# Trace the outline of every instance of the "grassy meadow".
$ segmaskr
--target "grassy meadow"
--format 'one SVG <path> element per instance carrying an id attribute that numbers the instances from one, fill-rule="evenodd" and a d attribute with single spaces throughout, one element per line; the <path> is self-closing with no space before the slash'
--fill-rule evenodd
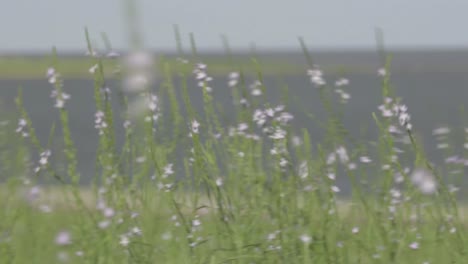
<path id="1" fill-rule="evenodd" d="M 23 78 L 43 78 L 50 83 L 51 95 L 50 107 L 60 115 L 60 122 L 51 127 L 49 141 L 41 142 L 33 131 L 36 120 L 30 120 L 20 92 L 16 100 L 17 113 L 3 116 L 0 125 L 0 167 L 2 183 L 0 195 L 0 263 L 315 263 L 468 263 L 468 254 L 466 206 L 456 198 L 467 157 L 448 156 L 446 166 L 436 166 L 429 161 L 411 123 L 411 106 L 391 90 L 390 54 L 375 73 L 381 78 L 382 101 L 375 102 L 374 122 L 379 129 L 378 142 L 370 142 L 365 138 L 350 140 L 341 118 L 348 101 L 354 98 L 345 90 L 351 79 L 327 79 L 327 71 L 314 64 L 313 58 L 302 41 L 305 66 L 249 61 L 206 62 L 198 60 L 196 49 L 189 55 L 173 59 L 155 61 L 148 52 L 134 51 L 114 59 L 107 58 L 108 50 L 97 53 L 89 44 L 89 57 L 63 60 L 54 53 L 49 57 L 37 59 L 0 58 L 0 77 Z M 63 91 L 64 78 L 93 78 L 95 86 L 95 106 L 96 114 L 88 118 L 94 121 L 99 140 L 93 185 L 81 186 L 75 145 L 70 136 L 81 131 L 70 131 L 67 104 L 74 96 Z M 328 119 L 316 121 L 311 114 L 310 122 L 319 122 L 327 136 L 318 143 L 308 130 L 290 125 L 292 118 L 287 105 L 274 105 L 265 99 L 269 89 L 262 83 L 264 74 L 285 74 L 290 73 L 304 74 L 310 78 L 310 94 L 321 98 Z M 221 125 L 220 109 L 210 94 L 217 88 L 209 86 L 213 78 L 226 78 L 236 109 L 237 120 L 228 126 Z M 125 112 L 113 112 L 106 83 L 107 78 L 121 79 L 122 104 Z M 204 100 L 203 113 L 194 111 L 186 89 L 198 89 Z M 352 195 L 342 196 L 336 179 L 345 176 L 352 184 Z M 126 137 L 122 148 L 117 148 L 114 130 L 117 126 L 125 127 Z M 58 137 L 57 130 L 61 131 L 62 150 L 53 152 L 49 151 L 51 139 Z M 181 146 L 191 146 L 184 151 L 183 163 L 176 163 L 175 151 Z M 450 128 L 440 128 L 435 134 L 448 143 Z M 415 162 L 399 159 L 400 153 L 411 154 Z M 257 82 L 245 83 L 246 74 L 256 76 Z M 151 89 L 156 71 L 161 85 Z M 198 87 L 187 87 L 188 79 L 198 80 Z M 63 162 L 55 166 L 49 161 L 59 156 Z M 114 122 L 118 114 L 125 119 L 124 123 Z M 163 112 L 161 105 L 170 105 L 170 111 Z M 174 77 L 181 82 L 180 88 L 173 84 Z"/>
<path id="2" fill-rule="evenodd" d="M 5 55 L 0 57 L 0 78 L 17 79 L 32 79 L 44 77 L 44 69 L 47 69 L 52 63 L 50 56 L 33 56 Z M 65 56 L 56 62 L 57 67 L 61 69 L 62 76 L 66 78 L 82 78 L 86 79 L 91 78 L 88 71 L 89 65 L 89 59 L 83 56 Z M 233 64 L 243 68 L 247 72 L 251 72 L 255 71 L 255 67 L 250 59 L 240 59 L 231 61 L 214 58 L 210 58 L 203 63 L 209 64 L 213 76 L 227 75 L 232 69 Z M 262 72 L 265 74 L 275 75 L 280 74 L 284 75 L 291 74 L 303 74 L 303 65 L 299 65 L 294 63 L 277 59 L 267 59 L 262 61 Z M 103 57 L 102 60 L 104 75 L 108 78 L 115 77 L 115 71 L 120 63 L 118 57 Z M 161 55 L 158 59 L 157 63 L 161 66 L 168 64 L 175 72 L 182 70 L 176 59 L 171 56 L 165 56 Z M 333 67 L 329 70 L 344 70 L 340 68 Z M 361 69 L 361 71 L 365 71 L 369 69 Z"/>

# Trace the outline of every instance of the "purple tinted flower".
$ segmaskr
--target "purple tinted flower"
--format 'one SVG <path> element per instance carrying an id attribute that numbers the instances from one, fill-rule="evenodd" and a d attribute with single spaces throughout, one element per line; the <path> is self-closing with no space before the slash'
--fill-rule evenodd
<path id="1" fill-rule="evenodd" d="M 69 232 L 67 231 L 62 231 L 58 233 L 55 238 L 55 243 L 58 245 L 67 245 L 71 244 L 71 236 Z"/>

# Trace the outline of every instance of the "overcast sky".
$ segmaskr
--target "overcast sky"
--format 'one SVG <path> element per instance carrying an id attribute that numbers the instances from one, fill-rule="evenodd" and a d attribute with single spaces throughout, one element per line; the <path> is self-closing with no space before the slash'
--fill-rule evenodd
<path id="1" fill-rule="evenodd" d="M 254 41 L 258 49 L 298 49 L 297 36 L 303 36 L 310 46 L 318 48 L 374 48 L 374 28 L 379 27 L 384 30 L 386 45 L 396 47 L 453 47 L 468 46 L 468 0 L 324 0 L 186 0 L 138 0 L 140 24 L 144 37 L 144 45 L 149 48 L 169 50 L 175 47 L 172 24 L 178 24 L 183 35 L 185 43 L 188 43 L 188 32 L 194 32 L 199 49 L 222 49 L 220 34 L 227 35 L 233 48 L 246 49 Z M 107 33 L 114 47 L 123 49 L 129 46 L 125 7 L 126 0 L 2 0 L 0 11 L 0 51 L 47 51 L 54 45 L 60 50 L 80 51 L 85 49 L 84 26 L 88 27 L 93 39 L 99 42 L 99 35 L 102 31 Z"/>

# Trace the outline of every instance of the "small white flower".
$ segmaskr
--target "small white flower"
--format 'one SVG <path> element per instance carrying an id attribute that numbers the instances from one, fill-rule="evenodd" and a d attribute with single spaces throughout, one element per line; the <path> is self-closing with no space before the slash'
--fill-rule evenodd
<path id="1" fill-rule="evenodd" d="M 300 146 L 302 144 L 302 140 L 301 138 L 297 136 L 293 136 L 291 140 L 293 145 L 296 147 Z"/>
<path id="2" fill-rule="evenodd" d="M 348 163 L 349 159 L 346 148 L 345 148 L 342 146 L 341 146 L 336 149 L 336 154 L 337 154 L 339 158 L 341 163 L 344 164 Z"/>
<path id="3" fill-rule="evenodd" d="M 298 174 L 301 179 L 304 179 L 308 177 L 309 173 L 307 161 L 302 161 L 299 166 L 298 170 Z"/>
<path id="4" fill-rule="evenodd" d="M 265 110 L 265 114 L 269 117 L 273 117 L 275 114 L 275 113 L 274 109 L 270 108 L 269 108 Z"/>
<path id="5" fill-rule="evenodd" d="M 96 57 L 100 54 L 95 50 L 90 50 L 92 51 L 87 50 L 85 53 L 85 55 L 93 57 Z"/>
<path id="6" fill-rule="evenodd" d="M 39 206 L 39 210 L 42 212 L 46 213 L 50 213 L 52 212 L 52 208 L 49 205 L 43 204 Z"/>
<path id="7" fill-rule="evenodd" d="M 351 98 L 351 95 L 347 93 L 343 92 L 342 94 L 341 92 L 341 98 L 343 101 L 344 102 L 345 102 Z"/>
<path id="8" fill-rule="evenodd" d="M 171 163 L 167 164 L 164 168 L 163 178 L 165 178 L 169 176 L 170 175 L 174 174 L 173 165 L 174 164 Z"/>
<path id="9" fill-rule="evenodd" d="M 336 159 L 336 157 L 335 153 L 330 153 L 327 158 L 327 165 L 331 165 L 331 164 L 335 163 Z"/>
<path id="10" fill-rule="evenodd" d="M 280 167 L 285 167 L 288 163 L 288 162 L 285 158 L 281 158 L 279 163 Z"/>
<path id="11" fill-rule="evenodd" d="M 97 65 L 99 64 L 97 64 L 93 65 L 89 70 L 89 73 L 94 74 L 95 74 L 99 66 Z"/>
<path id="12" fill-rule="evenodd" d="M 131 231 L 132 234 L 139 236 L 142 234 L 142 230 L 138 227 L 136 227 L 136 226 L 132 228 Z"/>
<path id="13" fill-rule="evenodd" d="M 369 163 L 373 161 L 368 157 L 366 156 L 361 156 L 363 157 L 360 157 L 360 161 L 363 163 Z"/>
<path id="14" fill-rule="evenodd" d="M 110 225 L 110 221 L 108 220 L 104 220 L 98 223 L 98 227 L 101 229 L 105 229 Z"/>
<path id="15" fill-rule="evenodd" d="M 194 219 L 192 222 L 192 226 L 197 227 L 201 225 L 201 221 L 198 219 Z"/>
<path id="16" fill-rule="evenodd" d="M 152 95 L 150 101 L 149 99 L 148 107 L 152 112 L 153 110 L 153 112 L 157 110 L 158 105 L 157 104 L 157 97 L 154 95 Z"/>
<path id="17" fill-rule="evenodd" d="M 393 134 L 402 134 L 402 131 L 397 128 L 396 126 L 392 125 L 390 125 L 388 129 L 389 132 Z"/>
<path id="18" fill-rule="evenodd" d="M 67 231 L 60 231 L 55 238 L 55 243 L 58 245 L 67 245 L 71 244 L 71 236 L 69 232 Z"/>
<path id="19" fill-rule="evenodd" d="M 134 219 L 138 217 L 139 215 L 140 214 L 136 212 L 132 212 L 131 214 L 131 218 Z"/>
<path id="20" fill-rule="evenodd" d="M 199 132 L 200 123 L 196 120 L 193 120 L 191 123 L 191 129 L 193 133 L 198 134 Z"/>
<path id="21" fill-rule="evenodd" d="M 196 72 L 196 75 L 195 76 L 197 80 L 202 80 L 206 78 L 207 76 L 208 75 L 204 72 Z"/>
<path id="22" fill-rule="evenodd" d="M 238 72 L 233 72 L 229 73 L 229 78 L 232 79 L 238 79 L 240 75 L 239 74 Z"/>
<path id="23" fill-rule="evenodd" d="M 392 167 L 388 164 L 384 164 L 383 166 L 382 164 L 382 170 L 390 170 L 391 168 Z"/>
<path id="24" fill-rule="evenodd" d="M 127 120 L 126 119 L 123 123 L 123 127 L 126 129 L 128 129 L 131 125 L 131 121 Z"/>
<path id="25" fill-rule="evenodd" d="M 120 57 L 120 54 L 118 52 L 114 51 L 109 51 L 106 55 L 106 57 L 111 58 L 116 58 Z"/>
<path id="26" fill-rule="evenodd" d="M 425 194 L 431 194 L 436 192 L 437 190 L 437 184 L 435 178 L 430 171 L 420 168 L 416 168 L 411 175 L 411 180 L 414 185 L 419 188 L 420 191 Z"/>
<path id="27" fill-rule="evenodd" d="M 163 240 L 167 240 L 166 241 L 171 239 L 172 238 L 172 234 L 170 232 L 166 232 L 162 234 L 161 237 Z"/>
<path id="28" fill-rule="evenodd" d="M 124 247 L 127 247 L 130 243 L 130 242 L 129 238 L 125 235 L 121 235 L 120 238 L 119 244 Z"/>
<path id="29" fill-rule="evenodd" d="M 253 89 L 251 93 L 253 96 L 258 96 L 262 95 L 262 91 L 261 90 L 256 88 L 257 89 Z"/>
<path id="30" fill-rule="evenodd" d="M 306 244 L 308 244 L 312 242 L 312 237 L 308 235 L 304 234 L 299 237 L 302 242 Z"/>
<path id="31" fill-rule="evenodd" d="M 52 76 L 48 79 L 49 83 L 54 84 L 57 82 L 57 78 L 54 74 L 54 76 Z"/>
<path id="32" fill-rule="evenodd" d="M 238 126 L 237 130 L 240 132 L 243 132 L 248 129 L 248 124 L 246 123 L 240 123 Z"/>
<path id="33" fill-rule="evenodd" d="M 359 233 L 359 227 L 353 227 L 352 229 L 352 233 L 355 234 Z"/>
<path id="34" fill-rule="evenodd" d="M 47 71 L 46 75 L 49 79 L 50 78 L 56 74 L 56 72 L 54 68 L 50 67 L 47 69 Z"/>
<path id="35" fill-rule="evenodd" d="M 414 250 L 420 249 L 419 248 L 419 243 L 418 242 L 414 242 L 410 244 L 409 247 Z"/>
<path id="36" fill-rule="evenodd" d="M 387 75 L 387 72 L 385 68 L 379 68 L 377 72 L 379 76 L 383 76 L 382 77 Z"/>
<path id="37" fill-rule="evenodd" d="M 340 192 L 340 191 L 339 187 L 335 186 L 331 186 L 331 190 L 336 193 Z"/>
<path id="38" fill-rule="evenodd" d="M 450 133 L 450 128 L 448 127 L 439 127 L 435 129 L 432 132 L 433 135 L 436 136 L 445 135 L 449 133 Z"/>
<path id="39" fill-rule="evenodd" d="M 146 161 L 146 157 L 144 156 L 140 156 L 136 158 L 136 162 L 139 163 L 144 163 Z"/>
<path id="40" fill-rule="evenodd" d="M 344 78 L 342 78 L 338 79 L 335 83 L 335 86 L 339 87 L 349 85 L 349 83 L 350 83 L 348 79 Z"/>
<path id="41" fill-rule="evenodd" d="M 452 193 L 453 193 L 457 192 L 461 189 L 451 184 L 449 184 L 448 187 L 449 192 Z"/>
<path id="42" fill-rule="evenodd" d="M 115 211 L 111 208 L 105 207 L 107 208 L 104 208 L 103 212 L 102 212 L 105 217 L 107 218 L 111 218 L 115 215 Z"/>
<path id="43" fill-rule="evenodd" d="M 309 75 L 311 83 L 312 83 L 318 87 L 320 87 L 326 84 L 326 82 L 323 78 L 323 74 L 321 70 L 316 66 L 313 67 L 315 68 L 307 70 L 307 74 Z"/>
<path id="44" fill-rule="evenodd" d="M 351 170 L 355 170 L 357 167 L 358 166 L 354 163 L 349 163 L 348 165 L 348 169 Z"/>
<path id="45" fill-rule="evenodd" d="M 223 185 L 223 181 L 222 178 L 217 178 L 215 182 L 218 187 L 221 187 Z"/>
<path id="46" fill-rule="evenodd" d="M 284 139 L 286 136 L 286 131 L 280 128 L 276 128 L 275 132 L 269 137 L 276 140 Z"/>
<path id="47" fill-rule="evenodd" d="M 39 163 L 41 166 L 46 166 L 44 165 L 48 164 L 48 160 L 51 154 L 51 151 L 50 150 L 46 150 L 44 151 L 40 154 L 40 158 Z"/>
<path id="48" fill-rule="evenodd" d="M 275 233 L 271 233 L 267 235 L 267 240 L 271 241 L 275 239 L 276 239 L 276 235 L 278 234 Z"/>
<path id="49" fill-rule="evenodd" d="M 235 72 L 231 72 L 229 75 L 228 80 L 229 78 L 228 82 L 228 86 L 230 87 L 234 87 L 238 84 L 239 74 L 240 73 Z"/>
<path id="50" fill-rule="evenodd" d="M 199 69 L 203 70 L 207 68 L 207 65 L 202 63 L 197 63 L 196 67 Z"/>
<path id="51" fill-rule="evenodd" d="M 445 149 L 449 148 L 449 144 L 445 143 L 440 143 L 435 146 L 439 149 Z"/>

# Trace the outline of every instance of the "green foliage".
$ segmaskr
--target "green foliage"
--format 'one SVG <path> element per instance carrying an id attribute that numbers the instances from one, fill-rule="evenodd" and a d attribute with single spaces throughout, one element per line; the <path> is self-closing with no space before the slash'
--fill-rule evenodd
<path id="1" fill-rule="evenodd" d="M 329 85 L 310 90 L 321 97 L 328 120 L 316 120 L 311 114 L 311 121 L 321 122 L 326 135 L 320 144 L 308 130 L 298 130 L 280 119 L 269 118 L 265 124 L 272 129 L 265 134 L 252 118 L 258 109 L 273 109 L 275 114 L 286 112 L 267 101 L 264 96 L 252 97 L 242 77 L 249 72 L 258 78 L 262 95 L 269 92 L 263 83 L 264 65 L 253 59 L 250 67 L 240 66 L 232 56 L 224 67 L 215 67 L 215 73 L 239 72 L 239 82 L 231 88 L 236 102 L 245 97 L 249 104 L 235 104 L 238 119 L 231 126 L 237 128 L 231 131 L 221 120 L 221 111 L 209 91 L 209 81 L 205 79 L 198 88 L 205 105 L 201 113 L 195 111 L 188 93 L 187 79 L 192 77 L 193 66 L 200 62 L 165 61 L 159 65 L 162 81 L 157 93 L 149 88 L 138 92 L 137 97 L 157 96 L 159 104 L 170 104 L 170 111 L 159 113 L 160 109 L 147 109 L 132 119 L 128 112 L 115 113 L 103 87 L 118 62 L 95 57 L 60 63 L 55 54 L 51 59 L 35 61 L 31 69 L 25 67 L 26 76 L 42 76 L 49 66 L 64 75 L 72 68 L 84 73 L 94 65 L 96 111 L 103 115 L 99 120 L 101 136 L 97 147 L 96 172 L 92 186 L 79 186 L 80 174 L 77 168 L 77 155 L 71 135 L 81 131 L 70 131 L 67 107 L 58 107 L 63 148 L 52 153 L 52 157 L 63 155 L 65 170 L 59 171 L 47 161 L 37 164 L 51 144 L 41 144 L 34 132 L 34 120 L 30 120 L 23 104 L 21 92 L 17 99 L 19 118 L 24 120 L 23 130 L 29 134 L 14 133 L 16 120 L 2 121 L 0 129 L 0 157 L 2 186 L 0 197 L 0 263 L 193 263 L 466 263 L 467 257 L 465 208 L 458 205 L 454 195 L 425 157 L 424 152 L 410 128 L 403 133 L 412 140 L 405 150 L 439 180 L 437 192 L 426 195 L 412 185 L 409 174 L 399 160 L 394 159 L 396 142 L 389 132 L 390 121 L 374 113 L 374 118 L 380 132 L 373 164 L 352 166 L 372 146 L 364 139 L 360 142 L 350 138 L 342 121 L 342 108 L 335 109 L 336 99 Z M 117 149 L 114 131 L 117 114 L 128 120 L 123 148 Z M 346 177 L 351 181 L 352 193 L 344 198 L 338 195 L 335 177 Z M 390 89 L 390 78 L 387 74 L 382 81 L 383 96 L 393 98 Z M 61 80 L 57 78 L 51 86 L 59 95 L 63 93 Z M 123 93 L 122 103 L 127 110 L 134 97 Z M 300 40 L 310 68 L 314 66 L 305 44 Z M 350 150 L 346 159 L 336 150 L 341 147 Z M 370 167 L 378 173 L 370 180 L 366 176 Z M 402 174 L 402 185 L 395 185 L 395 174 Z M 45 179 L 53 180 L 57 185 L 41 186 Z M 175 162 L 182 147 L 183 163 Z M 292 137 L 297 130 L 300 143 L 296 145 Z M 195 44 L 192 40 L 192 57 L 197 58 Z M 64 231 L 69 239 L 56 237 Z M 88 38 L 89 53 L 93 50 Z M 330 163 L 330 154 L 337 160 Z M 212 75 L 209 64 L 206 73 Z M 285 85 L 284 92 L 286 98 L 288 89 Z M 54 126 L 51 130 L 51 139 L 54 135 Z M 179 53 L 184 54 L 180 44 Z"/>

